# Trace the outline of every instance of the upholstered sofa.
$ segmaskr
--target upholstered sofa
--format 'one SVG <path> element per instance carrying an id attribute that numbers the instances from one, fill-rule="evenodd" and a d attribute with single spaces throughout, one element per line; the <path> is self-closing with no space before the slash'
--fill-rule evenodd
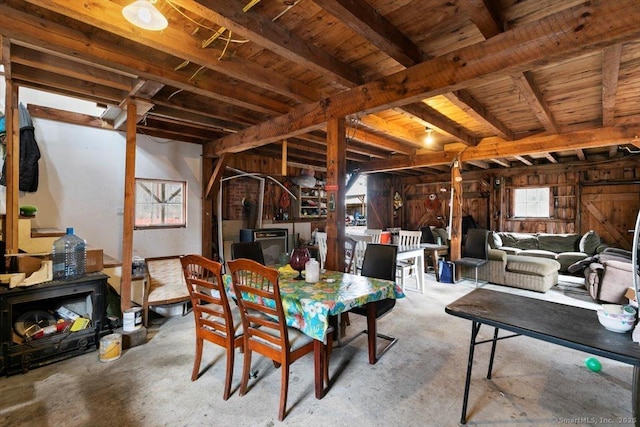
<path id="1" fill-rule="evenodd" d="M 478 279 L 486 282 L 540 292 L 545 292 L 558 283 L 558 271 L 560 267 L 560 263 L 554 259 L 522 255 L 509 254 L 505 251 L 498 249 L 489 248 L 488 253 L 489 262 L 478 268 Z M 467 277 L 474 277 L 474 268 L 462 267 L 462 276 Z"/>
<path id="2" fill-rule="evenodd" d="M 558 261 L 560 265 L 560 272 L 566 273 L 571 265 L 586 258 L 594 255 L 605 249 L 607 245 L 603 244 L 597 233 L 590 231 L 583 235 L 577 234 L 518 233 L 493 231 L 490 235 L 489 240 L 490 248 L 499 249 L 511 255 L 546 258 Z"/>

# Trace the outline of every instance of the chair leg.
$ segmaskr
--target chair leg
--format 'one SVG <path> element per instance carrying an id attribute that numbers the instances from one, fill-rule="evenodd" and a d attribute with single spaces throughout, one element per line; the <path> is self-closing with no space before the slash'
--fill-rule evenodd
<path id="1" fill-rule="evenodd" d="M 223 397 L 223 400 L 228 400 L 231 392 L 231 386 L 233 374 L 234 364 L 234 358 L 235 348 L 232 343 L 231 345 L 227 347 L 227 362 L 225 380 L 225 385 Z"/>
<path id="2" fill-rule="evenodd" d="M 200 367 L 203 348 L 203 339 L 197 336 L 196 341 L 196 348 L 194 364 L 193 366 L 191 380 L 194 381 L 198 378 L 199 370 Z"/>
<path id="3" fill-rule="evenodd" d="M 243 371 L 240 389 L 239 395 L 242 396 L 246 393 L 251 367 L 251 358 L 252 350 L 245 345 L 243 365 Z M 246 340 L 245 343 L 246 345 Z"/>
<path id="4" fill-rule="evenodd" d="M 289 371 L 289 366 L 286 362 L 285 364 L 281 366 L 281 394 L 279 411 L 279 415 L 278 417 L 279 421 L 283 421 L 284 417 L 285 417 L 286 407 L 288 389 Z"/>

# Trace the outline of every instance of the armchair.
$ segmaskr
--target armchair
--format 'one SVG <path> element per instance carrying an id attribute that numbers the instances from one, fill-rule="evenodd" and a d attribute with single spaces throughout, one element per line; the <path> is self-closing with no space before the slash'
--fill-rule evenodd
<path id="1" fill-rule="evenodd" d="M 626 302 L 625 293 L 629 287 L 633 287 L 633 266 L 631 260 L 631 252 L 617 248 L 607 248 L 593 259 L 591 263 L 584 269 L 585 279 L 585 285 L 591 296 L 595 301 L 621 304 Z"/>

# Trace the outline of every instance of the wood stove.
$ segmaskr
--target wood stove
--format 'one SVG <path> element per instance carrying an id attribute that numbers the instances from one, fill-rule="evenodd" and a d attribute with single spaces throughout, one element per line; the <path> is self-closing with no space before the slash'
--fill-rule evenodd
<path id="1" fill-rule="evenodd" d="M 99 273 L 89 273 L 78 279 L 69 281 L 52 281 L 24 288 L 9 289 L 0 287 L 0 372 L 9 375 L 26 372 L 30 369 L 61 360 L 97 349 L 101 333 L 105 326 L 106 310 L 107 274 Z M 45 317 L 49 320 L 60 318 L 60 311 L 65 309 L 89 319 L 88 327 L 74 332 L 67 330 L 55 332 L 42 336 L 33 335 L 30 325 L 37 321 L 39 317 Z"/>

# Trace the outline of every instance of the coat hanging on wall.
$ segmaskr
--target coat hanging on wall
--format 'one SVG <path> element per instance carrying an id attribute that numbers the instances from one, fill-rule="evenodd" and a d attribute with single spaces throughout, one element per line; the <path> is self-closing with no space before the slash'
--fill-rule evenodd
<path id="1" fill-rule="evenodd" d="M 35 136 L 33 124 L 29 113 L 26 107 L 21 103 L 19 104 L 20 124 L 20 148 L 19 171 L 19 190 L 27 192 L 36 192 L 38 187 L 39 175 L 38 161 L 41 155 Z M 2 168 L 2 175 L 0 178 L 0 185 L 6 186 L 6 161 Z"/>

